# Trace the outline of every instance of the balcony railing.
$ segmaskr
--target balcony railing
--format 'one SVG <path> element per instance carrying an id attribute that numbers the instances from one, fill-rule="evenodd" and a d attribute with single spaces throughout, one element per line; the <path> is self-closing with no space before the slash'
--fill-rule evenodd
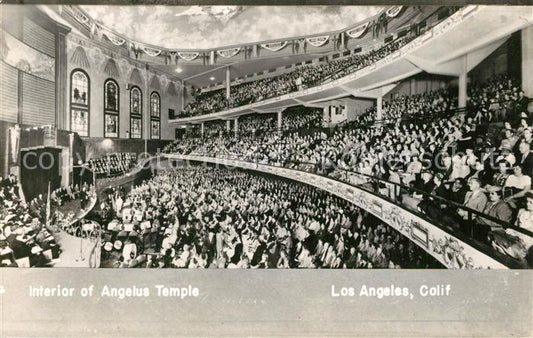
<path id="1" fill-rule="evenodd" d="M 510 268 L 524 268 L 523 261 L 527 248 L 524 248 L 520 257 L 505 254 L 505 250 L 512 252 L 515 248 L 500 246 L 503 250 L 499 250 L 488 241 L 479 236 L 482 224 L 488 227 L 501 229 L 500 234 L 508 229 L 513 231 L 518 235 L 501 235 L 508 238 L 510 242 L 516 244 L 519 236 L 525 236 L 533 239 L 533 232 L 503 221 L 449 200 L 433 195 L 421 190 L 399 183 L 393 182 L 374 176 L 343 169 L 335 169 L 334 175 L 323 167 L 315 163 L 295 162 L 286 162 L 282 164 L 271 164 L 264 162 L 245 160 L 236 155 L 204 154 L 191 154 L 190 156 L 208 157 L 224 160 L 234 160 L 250 164 L 252 168 L 258 165 L 283 168 L 314 174 L 361 189 L 377 197 L 392 203 L 402 208 L 437 227 L 443 231 L 467 244 L 504 265 Z M 418 209 L 414 209 L 402 203 L 401 195 L 416 193 L 421 196 L 420 200 L 430 200 L 437 205 L 442 206 L 443 217 L 431 217 Z M 458 218 L 453 215 L 462 209 L 464 217 Z"/>
<path id="2" fill-rule="evenodd" d="M 506 222 L 465 206 L 402 183 L 392 182 L 379 177 L 341 168 L 329 167 L 325 164 L 289 161 L 273 164 L 266 160 L 261 160 L 256 156 L 244 158 L 242 154 L 232 154 L 216 152 L 206 153 L 193 151 L 188 155 L 208 156 L 220 159 L 228 159 L 269 166 L 287 168 L 312 173 L 342 182 L 361 189 L 402 207 L 414 214 L 427 221 L 509 267 L 517 268 L 522 266 L 521 260 L 527 248 L 521 247 L 522 253 L 517 258 L 517 253 L 512 253 L 510 247 L 506 247 L 489 240 L 489 228 L 500 229 L 500 237 L 509 239 L 510 243 L 518 244 L 517 238 L 522 235 L 533 239 L 533 232 Z M 432 217 L 416 208 L 404 206 L 402 196 L 417 194 L 420 201 L 431 201 L 431 204 L 439 206 L 439 211 L 445 213 L 446 217 Z M 410 117 L 402 121 L 414 122 L 429 121 L 441 118 L 446 118 L 468 112 L 468 108 L 458 108 L 425 116 Z M 397 119 L 386 119 L 377 121 L 373 121 L 357 126 L 363 128 L 378 124 L 394 124 L 401 121 Z M 509 235 L 502 232 L 507 229 L 514 231 L 518 236 Z M 258 131 L 267 134 L 279 133 L 278 130 Z M 462 210 L 463 218 L 458 218 L 459 210 Z M 285 130 L 284 132 L 294 132 L 294 130 Z M 506 249 L 511 253 L 505 253 Z M 280 141 L 279 146 L 284 144 Z M 312 130 L 316 132 L 316 127 Z"/>

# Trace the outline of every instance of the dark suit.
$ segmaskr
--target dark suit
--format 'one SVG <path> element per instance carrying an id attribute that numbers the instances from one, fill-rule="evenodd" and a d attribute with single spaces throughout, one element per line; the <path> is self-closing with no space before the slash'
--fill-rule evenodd
<path id="1" fill-rule="evenodd" d="M 488 184 L 490 183 L 493 177 L 497 170 L 498 166 L 495 162 L 494 164 L 493 161 L 495 161 L 496 156 L 491 156 L 495 153 L 492 151 L 488 153 L 484 153 L 481 159 L 483 163 L 484 170 L 478 176 L 483 183 Z M 489 155 L 485 158 L 483 157 L 488 154 Z"/>
<path id="2" fill-rule="evenodd" d="M 425 196 L 422 201 L 418 206 L 419 208 L 431 218 L 436 219 L 440 218 L 442 216 L 442 212 L 440 207 L 441 203 L 440 199 L 435 199 Z M 442 183 L 438 186 L 434 186 L 430 194 L 437 197 L 446 198 L 447 190 Z"/>
<path id="3" fill-rule="evenodd" d="M 533 175 L 533 155 L 531 152 L 525 157 L 521 154 L 515 159 L 517 159 L 517 163 L 522 165 L 523 167 L 523 174 L 532 177 Z"/>
<path id="4" fill-rule="evenodd" d="M 443 174 L 443 180 L 444 182 L 448 181 L 450 177 L 453 170 L 453 165 L 451 165 L 447 168 L 444 168 L 439 172 Z"/>
<path id="5" fill-rule="evenodd" d="M 16 186 L 16 179 L 8 178 L 6 179 L 4 179 L 1 183 L 2 187 L 8 188 L 12 186 Z"/>

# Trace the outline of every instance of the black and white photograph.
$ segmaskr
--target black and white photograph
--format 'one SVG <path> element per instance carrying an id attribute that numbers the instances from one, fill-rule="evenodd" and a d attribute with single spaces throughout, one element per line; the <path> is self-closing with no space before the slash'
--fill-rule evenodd
<path id="1" fill-rule="evenodd" d="M 54 297 L 51 307 L 63 308 L 58 297 L 80 308 L 88 301 L 90 322 L 72 321 L 63 334 L 49 322 L 39 321 L 44 331 L 26 328 L 9 310 L 7 335 L 139 335 L 135 324 L 126 328 L 125 302 L 135 310 L 142 296 L 157 304 L 161 297 L 191 297 L 193 312 L 180 312 L 187 323 L 176 335 L 313 336 L 343 335 L 402 336 L 468 335 L 533 336 L 531 323 L 533 248 L 533 6 L 464 4 L 295 5 L 288 2 L 282 6 L 234 5 L 74 4 L 0 5 L 0 276 L 0 298 L 12 297 L 5 285 L 20 286 L 23 301 L 35 310 Z M 490 324 L 493 331 L 483 332 L 473 323 L 481 318 L 456 316 L 476 311 L 472 306 L 451 313 L 450 322 L 471 324 L 465 332 L 455 324 L 443 329 L 428 309 L 429 332 L 421 329 L 424 319 L 393 333 L 395 322 L 385 315 L 375 320 L 387 322 L 385 331 L 349 321 L 350 307 L 362 297 L 400 297 L 405 304 L 457 301 L 486 288 L 488 299 L 507 308 L 511 299 L 525 301 L 507 315 L 521 321 L 508 334 L 501 318 Z M 221 332 L 195 327 L 192 314 L 211 302 L 210 312 L 224 302 L 190 282 L 182 288 L 166 288 L 162 283 L 184 279 L 213 290 L 230 289 L 224 315 L 237 317 L 247 301 L 266 302 L 274 296 L 282 310 L 265 313 L 254 325 L 259 309 L 253 308 L 250 322 L 236 322 L 216 314 L 210 319 Z M 82 329 L 102 316 L 92 305 L 107 297 L 119 300 L 117 313 L 123 332 L 108 322 L 94 332 Z M 265 287 L 269 283 L 306 283 L 313 299 Z M 276 326 L 293 296 L 303 301 L 301 318 L 288 314 L 286 331 Z M 346 312 L 333 320 L 333 305 L 339 300 Z M 242 295 L 251 285 L 258 285 L 257 294 L 249 299 Z M 168 327 L 145 335 L 173 335 Z M 487 306 L 482 295 L 472 296 L 478 307 Z M 325 283 L 326 278 L 339 278 L 352 284 Z M 320 312 L 329 323 L 321 327 L 316 321 Z M 377 301 L 367 316 L 381 312 Z M 6 276 L 33 276 L 23 282 Z M 435 277 L 454 272 L 449 281 Z M 317 308 L 323 295 L 324 313 Z M 487 321 L 498 313 L 487 310 Z"/>

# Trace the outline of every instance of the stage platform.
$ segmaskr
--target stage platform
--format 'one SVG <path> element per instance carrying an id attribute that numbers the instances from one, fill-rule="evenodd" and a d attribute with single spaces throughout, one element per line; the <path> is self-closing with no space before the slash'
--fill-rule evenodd
<path id="1" fill-rule="evenodd" d="M 77 267 L 92 268 L 100 266 L 100 248 L 97 242 L 88 239 L 84 239 L 70 235 L 64 232 L 54 233 L 54 236 L 62 251 L 59 258 L 53 261 L 53 267 Z"/>

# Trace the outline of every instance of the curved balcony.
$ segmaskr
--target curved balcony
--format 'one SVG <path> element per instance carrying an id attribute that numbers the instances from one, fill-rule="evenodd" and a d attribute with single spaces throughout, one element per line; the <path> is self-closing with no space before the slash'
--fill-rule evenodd
<path id="1" fill-rule="evenodd" d="M 349 74 L 336 80 L 329 80 L 313 87 L 226 110 L 192 117 L 170 119 L 169 122 L 178 124 L 195 123 L 217 119 L 228 119 L 256 112 L 270 112 L 282 110 L 287 107 L 299 105 L 311 106 L 318 102 L 349 96 L 374 99 L 383 95 L 383 89 L 411 76 L 424 71 L 429 73 L 453 76 L 458 76 L 471 70 L 504 42 L 514 32 L 533 24 L 533 9 L 519 6 L 502 8 L 497 6 L 466 6 L 444 20 L 434 22 L 434 26 L 429 29 L 423 34 L 377 62 L 361 69 L 350 70 Z"/>
<path id="2" fill-rule="evenodd" d="M 160 158 L 165 158 L 184 161 L 206 162 L 229 167 L 253 170 L 290 179 L 314 186 L 338 196 L 373 214 L 398 231 L 427 252 L 449 269 L 472 269 L 487 268 L 494 269 L 517 268 L 522 267 L 520 259 L 510 257 L 488 245 L 473 238 L 474 224 L 473 220 L 489 222 L 493 226 L 511 230 L 518 236 L 533 237 L 533 233 L 471 209 L 435 196 L 430 196 L 451 208 L 463 210 L 469 225 L 466 233 L 459 231 L 449 224 L 445 224 L 442 219 L 433 219 L 419 211 L 410 208 L 398 201 L 399 191 L 415 192 L 429 198 L 427 193 L 413 188 L 383 180 L 375 177 L 345 170 L 337 170 L 333 178 L 322 172 L 321 168 L 317 168 L 316 164 L 302 163 L 294 164 L 289 168 L 229 158 L 214 157 L 195 155 L 166 154 Z"/>

